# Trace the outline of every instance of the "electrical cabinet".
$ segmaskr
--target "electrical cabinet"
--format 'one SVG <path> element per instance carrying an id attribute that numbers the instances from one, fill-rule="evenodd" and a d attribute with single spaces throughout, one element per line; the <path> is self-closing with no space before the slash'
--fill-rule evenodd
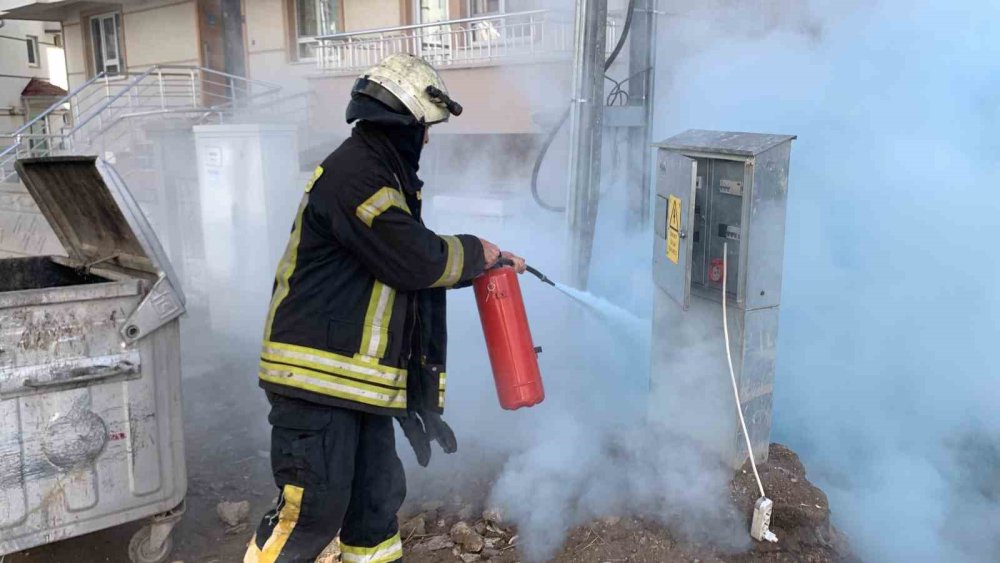
<path id="1" fill-rule="evenodd" d="M 766 459 L 770 430 L 776 336 L 781 287 L 786 202 L 791 141 L 795 136 L 690 130 L 654 145 L 657 149 L 653 274 L 656 286 L 651 383 L 653 393 L 652 414 L 712 445 L 723 457 L 739 467 L 747 457 L 736 413 L 725 355 L 721 308 L 724 263 L 731 350 L 743 408 L 756 457 Z"/>
<path id="2" fill-rule="evenodd" d="M 271 296 L 272 282 L 302 195 L 304 183 L 300 179 L 296 126 L 280 124 L 237 124 L 200 125 L 193 128 L 198 172 L 202 232 L 206 262 L 202 277 L 206 283 L 211 328 L 218 334 L 241 338 L 251 345 L 260 337 L 257 328 L 263 326 Z"/>

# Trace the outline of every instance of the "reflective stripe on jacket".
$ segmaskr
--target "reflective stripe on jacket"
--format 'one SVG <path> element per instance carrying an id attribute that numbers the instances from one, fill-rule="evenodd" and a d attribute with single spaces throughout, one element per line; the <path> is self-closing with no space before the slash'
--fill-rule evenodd
<path id="1" fill-rule="evenodd" d="M 467 235 L 439 235 L 422 225 L 419 194 L 399 182 L 402 174 L 388 144 L 355 128 L 354 133 L 317 168 L 300 203 L 284 255 L 278 266 L 264 334 L 259 374 L 261 386 L 275 393 L 382 414 L 399 415 L 414 401 L 437 412 L 443 411 L 446 341 L 444 288 L 465 284 L 483 271 L 483 249 L 478 237 Z"/>

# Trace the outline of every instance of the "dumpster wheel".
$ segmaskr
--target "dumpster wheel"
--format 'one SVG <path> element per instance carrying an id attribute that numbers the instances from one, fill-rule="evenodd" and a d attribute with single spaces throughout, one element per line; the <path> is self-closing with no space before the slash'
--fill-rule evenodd
<path id="1" fill-rule="evenodd" d="M 133 535 L 129 543 L 128 552 L 131 563 L 161 563 L 167 560 L 173 547 L 171 535 L 173 528 L 180 520 L 185 510 L 185 505 L 183 501 L 179 506 L 170 511 L 154 516 L 151 524 L 144 526 Z"/>

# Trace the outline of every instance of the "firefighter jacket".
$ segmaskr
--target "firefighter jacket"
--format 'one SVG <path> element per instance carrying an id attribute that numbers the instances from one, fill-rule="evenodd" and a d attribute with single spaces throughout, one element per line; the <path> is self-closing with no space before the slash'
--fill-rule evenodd
<path id="1" fill-rule="evenodd" d="M 259 371 L 260 385 L 272 393 L 379 414 L 403 416 L 407 409 L 443 412 L 446 377 L 445 288 L 467 284 L 484 270 L 482 243 L 474 235 L 438 235 L 422 224 L 420 194 L 391 143 L 378 129 L 360 121 L 350 137 L 316 169 L 300 204 L 286 249 L 278 267 L 266 324 Z"/>

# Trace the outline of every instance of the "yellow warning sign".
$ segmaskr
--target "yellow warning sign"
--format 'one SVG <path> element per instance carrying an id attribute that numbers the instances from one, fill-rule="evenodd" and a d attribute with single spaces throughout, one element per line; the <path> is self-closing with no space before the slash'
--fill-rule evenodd
<path id="1" fill-rule="evenodd" d="M 668 199 L 669 204 L 668 207 L 668 227 L 679 232 L 681 225 L 681 201 L 678 197 L 671 195 Z"/>
<path id="2" fill-rule="evenodd" d="M 679 260 L 681 216 L 681 200 L 675 196 L 670 195 L 668 199 L 668 225 L 666 241 L 666 254 L 668 259 L 676 265 Z"/>
<path id="3" fill-rule="evenodd" d="M 680 241 L 679 233 L 675 230 L 669 229 L 667 234 L 666 249 L 667 258 L 676 265 L 679 260 L 679 239 Z"/>

